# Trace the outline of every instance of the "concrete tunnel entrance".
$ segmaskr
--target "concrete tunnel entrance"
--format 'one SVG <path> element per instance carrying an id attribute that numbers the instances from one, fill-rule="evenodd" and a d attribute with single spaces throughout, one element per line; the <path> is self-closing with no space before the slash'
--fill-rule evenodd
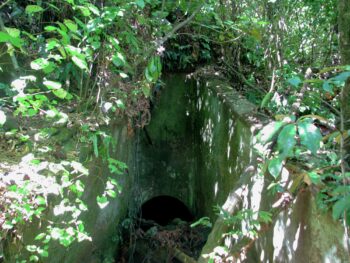
<path id="1" fill-rule="evenodd" d="M 186 205 L 176 198 L 169 196 L 164 195 L 162 196 L 158 196 L 151 199 L 147 201 L 141 206 L 140 213 L 139 217 L 146 221 L 152 221 L 162 226 L 168 225 L 170 223 L 175 219 L 180 219 L 183 221 L 190 222 L 194 220 L 194 217 Z"/>

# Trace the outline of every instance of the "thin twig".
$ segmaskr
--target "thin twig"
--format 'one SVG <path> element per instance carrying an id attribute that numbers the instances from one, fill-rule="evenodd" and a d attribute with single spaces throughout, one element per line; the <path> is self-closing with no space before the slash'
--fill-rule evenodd
<path id="1" fill-rule="evenodd" d="M 8 4 L 14 0 L 7 0 L 6 2 L 0 5 L 0 10 Z"/>

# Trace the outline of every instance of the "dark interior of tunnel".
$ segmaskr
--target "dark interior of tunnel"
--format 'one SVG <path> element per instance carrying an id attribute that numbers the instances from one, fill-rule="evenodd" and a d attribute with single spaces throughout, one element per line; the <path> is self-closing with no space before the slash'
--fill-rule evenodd
<path id="1" fill-rule="evenodd" d="M 194 220 L 194 216 L 192 214 L 186 206 L 186 205 L 179 200 L 173 197 L 169 196 L 157 196 L 147 201 L 142 205 L 139 216 L 144 220 L 149 221 L 153 221 L 158 224 L 164 226 L 168 224 L 172 221 L 177 218 L 181 219 L 181 220 L 189 222 Z"/>

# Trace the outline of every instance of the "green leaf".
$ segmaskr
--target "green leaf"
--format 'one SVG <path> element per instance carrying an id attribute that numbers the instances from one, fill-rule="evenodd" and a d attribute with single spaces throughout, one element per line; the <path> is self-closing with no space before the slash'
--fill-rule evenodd
<path id="1" fill-rule="evenodd" d="M 4 42 L 6 43 L 10 43 L 14 46 L 18 48 L 21 48 L 23 44 L 23 40 L 21 38 L 17 37 L 13 37 L 9 34 L 5 32 L 0 32 L 0 43 Z"/>
<path id="2" fill-rule="evenodd" d="M 142 10 L 145 6 L 145 4 L 144 0 L 136 0 L 135 2 L 137 6 L 139 6 Z"/>
<path id="3" fill-rule="evenodd" d="M 302 80 L 297 76 L 289 79 L 288 80 L 287 82 L 292 85 L 292 86 L 297 87 L 302 83 Z"/>
<path id="4" fill-rule="evenodd" d="M 57 89 L 52 91 L 54 95 L 61 99 L 63 99 L 67 98 L 67 97 L 69 93 L 65 90 L 61 88 L 59 89 Z"/>
<path id="5" fill-rule="evenodd" d="M 49 89 L 52 90 L 56 90 L 61 89 L 62 85 L 61 83 L 53 81 L 47 80 L 42 83 Z"/>
<path id="6" fill-rule="evenodd" d="M 39 257 L 36 255 L 31 255 L 29 259 L 30 261 L 37 262 L 39 261 Z"/>
<path id="7" fill-rule="evenodd" d="M 269 92 L 264 96 L 264 97 L 263 99 L 260 107 L 262 108 L 266 107 L 266 106 L 271 100 L 274 94 L 275 93 Z"/>
<path id="8" fill-rule="evenodd" d="M 112 60 L 113 64 L 117 67 L 121 67 L 125 65 L 125 59 L 123 55 L 119 52 L 117 52 L 114 56 L 113 54 Z"/>
<path id="9" fill-rule="evenodd" d="M 64 23 L 70 31 L 75 32 L 77 32 L 78 28 L 77 24 L 71 20 L 67 19 L 66 20 L 65 18 Z"/>
<path id="10" fill-rule="evenodd" d="M 122 78 L 126 79 L 124 78 L 128 78 L 128 75 L 126 73 L 122 72 L 120 72 L 119 74 Z"/>
<path id="11" fill-rule="evenodd" d="M 271 141 L 276 134 L 281 128 L 286 123 L 279 121 L 275 122 L 272 122 L 265 126 L 264 126 L 262 130 L 258 133 L 257 138 L 261 143 L 265 144 Z"/>
<path id="12" fill-rule="evenodd" d="M 102 209 L 107 206 L 109 202 L 107 197 L 105 196 L 97 196 L 97 202 L 100 208 Z"/>
<path id="13" fill-rule="evenodd" d="M 35 240 L 39 240 L 43 239 L 46 235 L 45 233 L 41 233 L 35 237 Z"/>
<path id="14" fill-rule="evenodd" d="M 322 137 L 321 133 L 317 127 L 309 120 L 304 120 L 306 121 L 302 121 L 298 122 L 298 131 L 300 138 L 301 144 L 303 145 L 314 154 L 316 154 L 318 149 L 320 148 L 320 143 L 322 139 Z"/>
<path id="15" fill-rule="evenodd" d="M 10 28 L 6 27 L 5 29 L 8 34 L 12 37 L 15 38 L 19 38 L 20 36 L 20 30 L 16 28 Z"/>
<path id="16" fill-rule="evenodd" d="M 0 126 L 4 125 L 4 124 L 6 121 L 6 117 L 5 113 L 1 110 L 0 111 Z"/>
<path id="17" fill-rule="evenodd" d="M 41 58 L 39 58 L 37 59 L 33 61 L 32 61 L 30 65 L 33 70 L 40 70 L 45 68 L 49 66 L 49 61 L 47 59 Z"/>
<path id="18" fill-rule="evenodd" d="M 97 16 L 100 16 L 100 12 L 98 8 L 99 7 L 94 6 L 96 5 L 90 4 L 89 3 L 88 7 L 91 12 Z"/>
<path id="19" fill-rule="evenodd" d="M 45 249 L 40 249 L 39 251 L 38 249 L 38 254 L 43 257 L 46 257 L 46 259 L 49 255 L 48 251 Z"/>
<path id="20" fill-rule="evenodd" d="M 280 174 L 282 170 L 283 164 L 283 159 L 277 157 L 269 161 L 268 168 L 268 170 L 272 176 L 276 179 Z"/>
<path id="21" fill-rule="evenodd" d="M 43 29 L 48 32 L 59 30 L 58 29 L 58 28 L 54 26 L 47 26 Z"/>
<path id="22" fill-rule="evenodd" d="M 12 229 L 14 226 L 15 225 L 11 223 L 13 222 L 7 221 L 6 220 L 4 224 L 3 222 L 2 229 L 7 230 Z"/>
<path id="23" fill-rule="evenodd" d="M 332 94 L 333 94 L 333 89 L 329 82 L 330 81 L 324 81 L 322 87 L 323 90 Z"/>
<path id="24" fill-rule="evenodd" d="M 78 6 L 78 7 L 82 13 L 83 16 L 87 17 L 91 15 L 91 13 L 89 9 L 90 8 L 88 8 L 84 6 Z"/>
<path id="25" fill-rule="evenodd" d="M 36 252 L 37 248 L 37 246 L 33 245 L 27 245 L 26 248 L 29 252 Z"/>
<path id="26" fill-rule="evenodd" d="M 311 172 L 309 173 L 308 174 L 308 175 L 312 183 L 316 185 L 320 183 L 321 183 L 321 179 L 320 175 L 319 175 L 315 172 Z"/>
<path id="27" fill-rule="evenodd" d="M 75 56 L 73 56 L 72 59 L 73 63 L 81 69 L 87 70 L 88 68 L 87 61 L 86 63 L 85 59 Z"/>
<path id="28" fill-rule="evenodd" d="M 96 157 L 98 157 L 99 153 L 98 148 L 98 138 L 96 134 L 93 134 L 92 139 L 93 144 L 93 148 L 95 156 Z"/>
<path id="29" fill-rule="evenodd" d="M 10 35 L 8 33 L 4 32 L 1 32 L 0 30 L 0 43 L 7 42 L 11 41 L 10 40 Z"/>
<path id="30" fill-rule="evenodd" d="M 35 13 L 44 11 L 45 10 L 41 7 L 37 5 L 27 5 L 25 9 L 26 14 L 33 14 Z"/>
<path id="31" fill-rule="evenodd" d="M 111 198 L 115 198 L 117 195 L 115 191 L 111 189 L 106 192 L 108 196 L 113 197 Z"/>
<path id="32" fill-rule="evenodd" d="M 283 128 L 278 137 L 277 144 L 281 159 L 291 155 L 293 149 L 296 144 L 296 137 L 295 139 L 296 133 L 296 125 L 294 124 L 288 124 Z"/>
<path id="33" fill-rule="evenodd" d="M 336 220 L 340 218 L 344 212 L 345 212 L 350 209 L 350 195 L 346 195 L 344 196 L 334 204 L 332 214 L 334 219 Z"/>

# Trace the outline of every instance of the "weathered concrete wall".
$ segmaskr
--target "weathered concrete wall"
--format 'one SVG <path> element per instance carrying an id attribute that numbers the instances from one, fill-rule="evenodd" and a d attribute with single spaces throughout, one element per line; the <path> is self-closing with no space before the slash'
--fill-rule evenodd
<path id="1" fill-rule="evenodd" d="M 129 168 L 129 174 L 117 175 L 111 174 L 106 164 L 101 162 L 99 158 L 94 159 L 89 168 L 89 175 L 79 179 L 86 185 L 82 199 L 88 208 L 88 211 L 82 213 L 80 219 L 84 222 L 86 231 L 90 234 L 92 241 L 74 242 L 70 247 L 66 248 L 54 241 L 50 241 L 49 257 L 40 262 L 60 263 L 95 262 L 113 262 L 115 253 L 119 242 L 119 225 L 127 214 L 132 194 L 131 188 L 133 183 L 133 169 L 134 143 L 133 138 L 127 137 L 127 127 L 122 119 L 120 122 L 116 122 L 111 128 L 113 132 L 113 137 L 117 144 L 116 150 L 110 156 L 116 159 L 125 162 Z M 60 217 L 55 216 L 51 210 L 40 223 L 36 222 L 23 226 L 23 239 L 21 243 L 9 244 L 5 247 L 5 262 L 16 262 L 15 257 L 17 256 L 21 259 L 28 259 L 29 257 L 24 247 L 29 244 L 32 245 L 34 239 L 37 235 L 45 230 L 46 220 L 50 220 L 54 222 L 60 222 Z M 101 196 L 105 188 L 105 183 L 108 177 L 116 179 L 122 188 L 121 194 L 114 199 L 110 198 L 109 203 L 105 208 L 101 209 L 97 204 L 96 197 Z M 76 144 L 69 139 L 63 147 L 67 146 L 69 149 L 69 144 Z M 81 156 L 86 158 L 86 155 L 81 148 Z M 22 246 L 21 254 L 18 255 L 18 248 Z"/>
<path id="2" fill-rule="evenodd" d="M 198 142 L 198 174 L 196 174 L 196 202 L 201 215 L 209 215 L 212 219 L 217 218 L 210 210 L 215 204 L 230 212 L 239 210 L 240 208 L 269 211 L 272 205 L 278 198 L 274 197 L 267 189 L 268 185 L 272 182 L 271 178 L 259 176 L 256 171 L 256 157 L 253 152 L 252 141 L 252 132 L 256 123 L 256 117 L 254 107 L 241 97 L 224 82 L 217 80 L 204 80 L 200 86 L 207 86 L 200 94 L 197 104 L 198 112 L 197 127 L 200 131 L 200 138 Z M 348 255 L 344 247 L 343 238 L 344 232 L 340 223 L 333 221 L 329 214 L 325 214 L 317 210 L 313 196 L 308 190 L 299 194 L 289 209 L 284 210 L 278 214 L 277 219 L 267 231 L 263 233 L 250 249 L 244 262 L 350 262 Z M 233 240 L 223 239 L 223 234 L 231 231 L 230 227 L 223 222 L 222 218 L 218 217 L 215 222 L 207 243 L 203 249 L 201 257 L 198 262 L 208 262 L 206 255 L 214 251 L 214 247 L 226 245 L 231 249 L 234 245 Z"/>
<path id="3" fill-rule="evenodd" d="M 208 82 L 199 83 L 198 87 L 196 107 L 195 129 L 199 132 L 196 145 L 197 168 L 196 181 L 196 206 L 199 214 L 208 216 L 213 220 L 217 217 L 213 207 L 224 203 L 227 197 L 228 193 L 232 190 L 240 176 L 250 161 L 252 152 L 250 143 L 251 139 L 250 127 L 245 122 L 246 113 L 252 110 L 253 106 L 245 101 L 241 103 L 242 99 L 232 88 L 224 88 L 219 80 L 213 80 Z M 238 104 L 240 115 L 232 108 L 228 106 L 225 102 L 227 96 L 235 96 L 231 98 Z M 220 100 L 217 94 L 221 94 L 222 98 Z"/>
<path id="4" fill-rule="evenodd" d="M 138 180 L 141 193 L 141 200 L 138 201 L 142 203 L 156 196 L 167 195 L 174 197 L 180 200 L 193 211 L 194 205 L 194 186 L 196 162 L 196 157 L 194 151 L 196 134 L 194 130 L 194 121 L 193 121 L 195 106 L 196 86 L 194 81 L 186 80 L 186 75 L 168 75 L 164 77 L 165 86 L 161 89 L 159 97 L 154 98 L 151 123 L 144 130 L 140 132 L 140 141 L 138 155 L 138 172 L 140 176 Z"/>

